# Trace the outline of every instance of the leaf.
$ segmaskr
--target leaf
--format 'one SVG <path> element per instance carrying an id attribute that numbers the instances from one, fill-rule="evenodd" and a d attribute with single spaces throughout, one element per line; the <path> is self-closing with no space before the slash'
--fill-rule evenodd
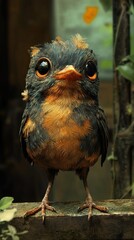
<path id="1" fill-rule="evenodd" d="M 12 240 L 19 240 L 20 238 L 16 235 L 14 236 L 12 236 Z"/>
<path id="2" fill-rule="evenodd" d="M 128 55 L 122 59 L 122 63 L 125 62 L 129 61 L 133 63 L 134 63 L 134 55 Z"/>
<path id="3" fill-rule="evenodd" d="M 17 234 L 17 231 L 15 227 L 11 225 L 8 225 L 8 229 L 11 234 L 13 235 Z"/>
<path id="4" fill-rule="evenodd" d="M 134 63 L 134 55 L 129 55 L 128 57 L 131 62 Z"/>
<path id="5" fill-rule="evenodd" d="M 86 23 L 88 24 L 92 23 L 90 22 L 93 21 L 97 15 L 98 13 L 99 8 L 96 6 L 91 7 L 93 6 L 88 6 L 90 7 L 86 7 L 86 10 L 84 14 L 83 13 L 83 18 Z"/>
<path id="6" fill-rule="evenodd" d="M 113 161 L 117 160 L 117 157 L 113 154 L 115 153 L 111 153 L 107 158 L 107 161 Z"/>
<path id="7" fill-rule="evenodd" d="M 14 208 L 12 209 L 8 209 L 0 212 L 0 222 L 5 222 L 6 221 L 7 222 L 12 220 L 14 216 L 14 215 L 17 210 L 18 209 Z"/>
<path id="8" fill-rule="evenodd" d="M 0 199 L 0 210 L 3 210 L 9 207 L 10 206 L 14 199 L 13 197 L 2 197 L 4 198 Z"/>
<path id="9" fill-rule="evenodd" d="M 122 65 L 120 65 L 116 68 L 120 73 L 123 77 L 133 82 L 134 82 L 134 64 L 132 62 L 128 62 Z"/>
<path id="10" fill-rule="evenodd" d="M 20 235 L 19 236 L 23 235 L 29 233 L 27 232 L 29 231 L 25 230 L 16 234 Z"/>

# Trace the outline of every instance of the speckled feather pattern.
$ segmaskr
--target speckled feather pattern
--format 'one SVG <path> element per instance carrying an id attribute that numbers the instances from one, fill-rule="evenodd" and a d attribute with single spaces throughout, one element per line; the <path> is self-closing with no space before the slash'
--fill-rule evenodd
<path id="1" fill-rule="evenodd" d="M 73 170 L 87 168 L 94 165 L 100 156 L 102 157 L 102 164 L 104 161 L 106 156 L 108 140 L 108 131 L 103 110 L 99 107 L 98 98 L 99 82 L 98 73 L 96 81 L 89 81 L 88 77 L 85 74 L 85 63 L 90 60 L 97 66 L 97 61 L 95 55 L 82 38 L 81 39 L 77 36 L 69 41 L 56 40 L 51 43 L 44 44 L 31 49 L 31 60 L 28 72 L 26 78 L 26 90 L 28 94 L 27 98 L 26 107 L 23 115 L 20 132 L 23 151 L 26 158 L 31 162 L 35 162 L 45 169 L 68 170 Z M 73 65 L 76 70 L 81 74 L 82 79 L 77 81 L 63 80 L 59 81 L 55 79 L 55 74 L 69 65 Z M 51 69 L 46 77 L 40 80 L 35 73 L 35 67 L 39 59 L 45 57 L 51 61 Z"/>

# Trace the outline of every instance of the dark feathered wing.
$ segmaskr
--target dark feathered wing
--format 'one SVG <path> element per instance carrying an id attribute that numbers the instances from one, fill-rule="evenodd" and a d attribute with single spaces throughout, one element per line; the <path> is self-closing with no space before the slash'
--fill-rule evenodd
<path id="1" fill-rule="evenodd" d="M 27 141 L 25 137 L 24 138 L 23 129 L 28 118 L 28 113 L 26 108 L 23 114 L 21 124 L 19 133 L 20 137 L 20 141 L 21 143 L 22 149 L 24 156 L 28 161 L 29 162 L 31 163 L 29 164 L 33 163 L 32 159 L 30 158 L 27 152 L 26 147 L 26 141 Z"/>
<path id="2" fill-rule="evenodd" d="M 103 109 L 102 109 L 99 107 L 97 114 L 97 121 L 99 130 L 99 134 L 101 142 L 101 166 L 102 166 L 106 158 L 108 145 L 108 128 L 105 117 Z"/>

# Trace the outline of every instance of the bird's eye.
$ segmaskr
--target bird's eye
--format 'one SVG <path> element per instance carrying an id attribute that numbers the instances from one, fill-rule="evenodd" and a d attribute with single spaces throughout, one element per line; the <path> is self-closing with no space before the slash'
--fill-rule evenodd
<path id="1" fill-rule="evenodd" d="M 95 80 L 97 77 L 97 68 L 95 64 L 96 63 L 91 62 L 93 61 L 88 61 L 86 64 L 85 68 L 85 72 L 89 79 L 91 80 Z"/>
<path id="2" fill-rule="evenodd" d="M 51 67 L 51 63 L 50 63 L 49 59 L 45 58 L 41 58 L 37 63 L 35 68 L 36 74 L 39 78 L 41 78 L 45 77 L 48 73 Z"/>

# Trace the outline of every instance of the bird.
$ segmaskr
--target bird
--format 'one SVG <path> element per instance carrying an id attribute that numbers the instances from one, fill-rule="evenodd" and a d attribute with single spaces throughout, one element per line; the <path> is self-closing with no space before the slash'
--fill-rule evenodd
<path id="1" fill-rule="evenodd" d="M 104 206 L 99 206 L 95 204 L 89 190 L 87 179 L 89 169 L 100 159 L 102 166 L 106 158 L 108 145 L 108 127 L 104 111 L 100 106 L 98 97 L 99 89 L 99 78 L 97 60 L 96 55 L 87 42 L 80 34 L 76 34 L 68 40 L 63 40 L 60 36 L 48 43 L 39 44 L 30 48 L 30 63 L 26 78 L 26 82 L 25 89 L 22 93 L 23 99 L 26 103 L 22 118 L 20 129 L 20 139 L 24 157 L 28 160 L 31 165 L 36 164 L 43 169 L 47 176 L 48 180 L 48 185 L 44 196 L 39 206 L 30 210 L 25 213 L 26 218 L 40 211 L 44 222 L 46 217 L 46 210 L 56 212 L 56 210 L 49 201 L 49 195 L 53 185 L 55 177 L 59 171 L 75 171 L 76 173 L 83 182 L 86 194 L 86 200 L 78 209 L 78 213 L 88 208 L 88 219 L 91 219 L 93 208 L 103 212 L 108 212 L 108 208 Z"/>

